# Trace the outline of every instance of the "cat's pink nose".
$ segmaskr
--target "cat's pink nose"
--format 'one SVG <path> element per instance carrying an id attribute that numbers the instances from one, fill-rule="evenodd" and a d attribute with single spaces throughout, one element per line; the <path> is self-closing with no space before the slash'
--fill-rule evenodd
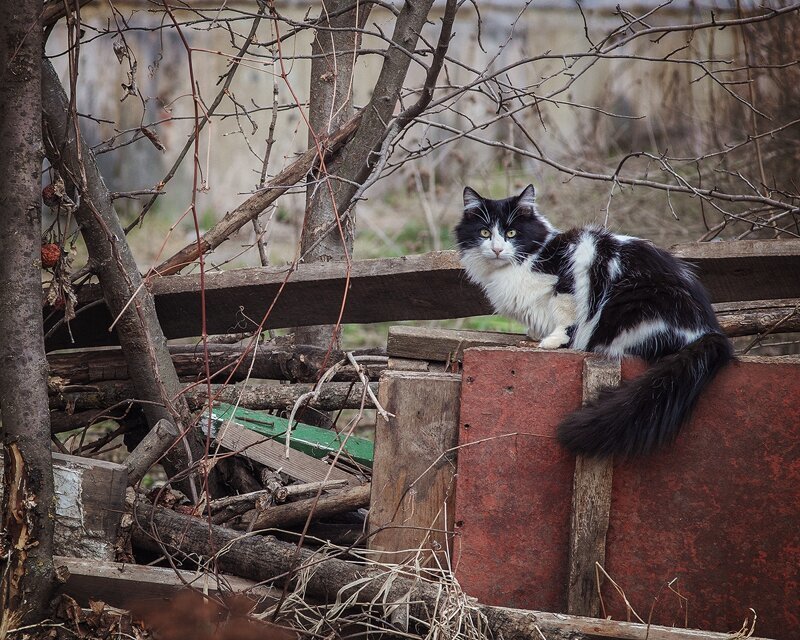
<path id="1" fill-rule="evenodd" d="M 492 248 L 493 252 L 495 253 L 497 257 L 499 257 L 502 251 L 502 248 Z"/>

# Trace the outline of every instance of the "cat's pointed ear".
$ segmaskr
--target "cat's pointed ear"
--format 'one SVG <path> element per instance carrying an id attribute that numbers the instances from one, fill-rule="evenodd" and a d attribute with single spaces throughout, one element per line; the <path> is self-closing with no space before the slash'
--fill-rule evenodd
<path id="1" fill-rule="evenodd" d="M 465 212 L 475 209 L 480 209 L 483 205 L 484 198 L 480 194 L 470 187 L 466 186 L 463 191 L 464 209 Z"/>
<path id="2" fill-rule="evenodd" d="M 532 213 L 536 213 L 535 192 L 534 185 L 530 184 L 519 194 L 517 205 L 520 208 L 527 209 Z"/>

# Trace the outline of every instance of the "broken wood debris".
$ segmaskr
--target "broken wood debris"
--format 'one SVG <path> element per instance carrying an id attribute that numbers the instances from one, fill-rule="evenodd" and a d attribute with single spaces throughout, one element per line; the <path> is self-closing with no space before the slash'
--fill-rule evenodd
<path id="1" fill-rule="evenodd" d="M 50 411 L 88 411 L 137 402 L 138 397 L 132 385 L 126 381 L 108 381 L 87 385 L 74 385 L 60 386 L 49 391 Z M 313 384 L 298 383 L 290 385 L 272 384 L 242 385 L 211 385 L 211 392 L 213 400 L 252 409 L 290 409 L 301 396 L 313 390 Z M 342 409 L 359 409 L 362 405 L 363 385 L 359 382 L 330 382 L 325 385 L 316 399 L 308 403 L 309 407 L 327 411 Z M 191 408 L 196 410 L 206 405 L 209 398 L 207 385 L 193 385 L 184 394 Z M 366 407 L 372 408 L 372 401 L 367 396 Z M 370 383 L 372 390 L 377 393 L 377 383 Z"/>
<path id="2" fill-rule="evenodd" d="M 137 547 L 160 553 L 167 550 L 180 557 L 210 557 L 215 549 L 226 549 L 226 553 L 217 556 L 219 568 L 243 577 L 278 587 L 302 573 L 304 594 L 328 602 L 347 601 L 349 606 L 360 605 L 374 610 L 372 619 L 376 622 L 386 618 L 399 604 L 407 603 L 412 616 L 424 626 L 446 624 L 441 612 L 457 607 L 462 612 L 456 623 L 471 621 L 487 636 L 518 640 L 528 640 L 532 638 L 586 640 L 601 638 L 625 640 L 730 640 L 730 634 L 581 617 L 570 615 L 488 606 L 469 599 L 452 584 L 453 590 L 443 589 L 441 583 L 426 580 L 415 574 L 412 568 L 369 566 L 362 562 L 350 562 L 280 541 L 270 536 L 252 535 L 244 536 L 227 528 L 211 525 L 202 519 L 190 517 L 137 501 L 134 514 L 141 527 L 134 529 L 133 542 Z"/>
<path id="3" fill-rule="evenodd" d="M 296 345 L 284 342 L 250 345 L 209 343 L 207 352 L 209 368 L 214 382 L 239 382 L 246 379 L 264 379 L 285 380 L 293 382 L 314 382 L 328 366 L 345 358 L 344 353 L 307 345 Z M 49 353 L 48 360 L 50 375 L 63 379 L 68 385 L 91 384 L 106 381 L 125 380 L 129 378 L 128 368 L 120 348 L 91 348 L 66 352 Z M 199 380 L 204 378 L 206 353 L 202 344 L 192 345 L 170 345 L 168 349 L 177 373 L 181 379 Z M 384 350 L 378 349 L 354 350 L 354 356 L 371 355 L 379 358 L 376 362 L 366 363 L 368 376 L 376 379 L 386 366 L 378 361 Z M 334 381 L 349 381 L 359 379 L 351 368 L 346 367 L 337 372 Z"/>

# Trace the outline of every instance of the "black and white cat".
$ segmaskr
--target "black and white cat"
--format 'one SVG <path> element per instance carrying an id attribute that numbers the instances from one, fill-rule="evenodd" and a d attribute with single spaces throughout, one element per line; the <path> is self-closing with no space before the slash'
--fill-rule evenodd
<path id="1" fill-rule="evenodd" d="M 722 333 L 706 293 L 687 264 L 642 239 L 612 233 L 602 227 L 590 226 L 559 232 L 536 209 L 533 186 L 527 186 L 520 195 L 501 200 L 488 200 L 469 187 L 464 190 L 464 215 L 455 232 L 462 264 L 471 280 L 483 288 L 496 313 L 516 319 L 527 327 L 530 337 L 541 340 L 540 348 L 554 349 L 563 346 L 616 358 L 631 354 L 654 364 L 641 376 L 603 393 L 597 401 L 568 416 L 559 426 L 558 438 L 568 449 L 585 454 L 631 456 L 646 453 L 674 439 L 705 385 L 734 357 L 731 344 Z"/>

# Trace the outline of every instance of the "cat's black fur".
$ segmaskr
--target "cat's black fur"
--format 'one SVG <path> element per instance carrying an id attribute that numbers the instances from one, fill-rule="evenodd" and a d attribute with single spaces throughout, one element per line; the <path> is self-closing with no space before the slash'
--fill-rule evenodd
<path id="1" fill-rule="evenodd" d="M 689 265 L 647 241 L 613 234 L 602 227 L 590 226 L 559 233 L 536 209 L 532 185 L 517 196 L 499 200 L 488 200 L 466 187 L 464 216 L 456 230 L 458 249 L 469 277 L 483 288 L 498 313 L 516 318 L 528 326 L 530 335 L 544 339 L 541 344 L 550 348 L 562 346 L 601 353 L 609 357 L 637 356 L 653 364 L 643 375 L 601 395 L 599 399 L 566 418 L 558 427 L 558 439 L 572 451 L 593 455 L 640 455 L 674 440 L 704 387 L 733 357 L 732 347 L 720 328 L 707 295 Z"/>

